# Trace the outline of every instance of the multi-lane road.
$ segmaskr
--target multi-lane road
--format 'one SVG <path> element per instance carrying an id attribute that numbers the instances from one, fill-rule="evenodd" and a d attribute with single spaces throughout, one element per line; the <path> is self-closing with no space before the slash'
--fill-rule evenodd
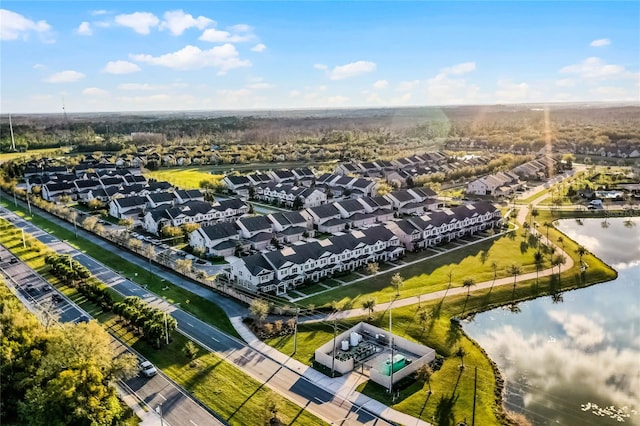
<path id="1" fill-rule="evenodd" d="M 61 322 L 75 322 L 91 316 L 51 286 L 37 273 L 15 257 L 4 247 L 0 245 L 0 271 L 9 285 L 13 286 L 30 309 L 39 309 L 46 318 L 48 312 L 51 318 L 55 318 Z M 194 425 L 220 425 L 224 424 L 182 391 L 180 387 L 161 373 L 150 378 L 139 376 L 125 381 L 123 388 L 128 388 L 151 409 L 156 409 L 161 403 L 164 420 L 169 425 L 176 426 L 185 424 Z M 115 353 L 120 354 L 126 351 L 134 352 L 114 338 L 113 342 Z M 141 355 L 135 354 L 141 359 Z"/>
<path id="2" fill-rule="evenodd" d="M 243 342 L 200 320 L 120 275 L 104 265 L 32 224 L 20 218 L 4 208 L 0 208 L 0 215 L 10 220 L 17 226 L 47 245 L 58 253 L 68 254 L 89 269 L 91 273 L 111 288 L 124 296 L 138 296 L 147 302 L 164 310 L 174 317 L 178 323 L 178 330 L 185 335 L 234 364 L 243 371 L 327 422 L 340 421 L 344 420 L 354 424 L 364 424 L 379 425 L 388 423 L 361 407 L 336 396 L 332 393 L 311 382 L 296 371 L 292 370 L 260 352 L 248 346 Z M 163 409 L 171 409 L 163 404 Z"/>

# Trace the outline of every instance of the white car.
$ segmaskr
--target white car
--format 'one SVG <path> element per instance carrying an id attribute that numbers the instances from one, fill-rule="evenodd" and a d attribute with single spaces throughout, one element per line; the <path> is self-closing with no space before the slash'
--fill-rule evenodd
<path id="1" fill-rule="evenodd" d="M 145 361 L 140 363 L 140 372 L 143 376 L 147 377 L 151 377 L 157 374 L 157 370 L 155 366 L 150 362 L 149 361 Z"/>

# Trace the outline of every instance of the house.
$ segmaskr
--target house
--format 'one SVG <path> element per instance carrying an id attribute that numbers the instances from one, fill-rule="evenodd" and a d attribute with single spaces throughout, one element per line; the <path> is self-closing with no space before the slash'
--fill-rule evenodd
<path id="1" fill-rule="evenodd" d="M 219 201 L 213 204 L 212 207 L 216 212 L 214 215 L 218 222 L 223 221 L 233 221 L 237 218 L 242 216 L 248 214 L 250 209 L 249 205 L 240 199 L 236 198 L 233 198 L 225 200 Z"/>
<path id="2" fill-rule="evenodd" d="M 129 197 L 117 198 L 110 201 L 108 206 L 110 216 L 120 219 L 125 219 L 130 218 L 134 220 L 134 224 L 142 224 L 141 219 L 143 216 L 147 201 L 146 197 L 138 196 L 131 196 Z"/>
<path id="3" fill-rule="evenodd" d="M 419 201 L 419 199 L 414 193 L 407 190 L 397 190 L 389 193 L 384 196 L 391 203 L 393 208 L 397 210 L 405 206 L 406 204 Z"/>
<path id="4" fill-rule="evenodd" d="M 244 176 L 236 175 L 227 175 L 221 180 L 229 190 L 237 193 L 238 191 L 245 190 L 253 184 L 248 177 Z"/>
<path id="5" fill-rule="evenodd" d="M 348 222 L 347 220 L 342 219 L 340 212 L 333 204 L 325 204 L 323 205 L 306 209 L 302 212 L 303 216 L 309 217 L 315 229 L 321 232 L 332 233 L 338 232 L 344 230 Z"/>
<path id="6" fill-rule="evenodd" d="M 157 192 L 155 193 L 151 193 L 146 195 L 148 207 L 150 209 L 155 209 L 161 206 L 173 206 L 175 198 L 175 194 L 170 192 Z"/>
<path id="7" fill-rule="evenodd" d="M 405 251 L 398 238 L 388 229 L 383 226 L 377 226 L 362 230 L 358 230 L 345 234 L 332 236 L 324 240 L 310 242 L 239 259 L 232 263 L 229 273 L 230 282 L 253 292 L 274 292 L 278 294 L 284 294 L 288 291 L 307 281 L 316 281 L 342 271 L 354 270 L 372 262 L 397 259 Z"/>
<path id="8" fill-rule="evenodd" d="M 144 217 L 144 227 L 146 231 L 157 235 L 161 230 L 163 226 L 170 226 L 179 227 L 185 224 L 192 224 L 209 225 L 218 221 L 216 215 L 217 211 L 210 203 L 199 201 L 188 201 L 190 202 L 173 207 L 169 205 L 162 205 L 156 208 L 148 210 Z"/>
<path id="9" fill-rule="evenodd" d="M 174 190 L 175 199 L 176 204 L 183 204 L 189 201 L 204 201 L 204 196 L 200 190 L 195 189 L 193 190 Z"/>
<path id="10" fill-rule="evenodd" d="M 208 255 L 219 256 L 232 256 L 235 252 L 236 247 L 239 242 L 239 231 L 237 226 L 231 222 L 222 222 L 215 224 L 201 227 L 189 234 L 189 244 L 192 248 L 204 250 Z"/>
<path id="11" fill-rule="evenodd" d="M 303 208 L 314 207 L 325 203 L 327 199 L 326 194 L 316 189 L 297 186 L 290 184 L 268 183 L 256 187 L 254 196 L 258 199 L 270 202 L 276 201 L 281 205 L 291 208 Z"/>
<path id="12" fill-rule="evenodd" d="M 72 182 L 51 182 L 42 186 L 42 198 L 48 201 L 54 202 L 58 201 L 59 197 L 64 196 L 69 196 L 73 198 L 74 194 L 75 184 Z"/>
<path id="13" fill-rule="evenodd" d="M 343 163 L 338 166 L 335 170 L 337 174 L 344 175 L 358 175 L 362 173 L 363 169 L 359 167 L 360 166 L 356 163 Z"/>
<path id="14" fill-rule="evenodd" d="M 407 250 L 412 251 L 416 250 L 417 246 L 417 243 L 423 239 L 423 230 L 409 220 L 400 220 L 398 221 L 390 222 L 386 224 L 386 227 L 396 235 Z"/>
<path id="15" fill-rule="evenodd" d="M 274 182 L 279 183 L 294 183 L 296 178 L 292 171 L 288 170 L 276 170 L 268 172 Z"/>
<path id="16" fill-rule="evenodd" d="M 363 178 L 359 178 L 351 182 L 348 186 L 352 191 L 353 193 L 357 193 L 361 196 L 372 196 L 374 192 L 375 184 L 373 180 Z"/>
<path id="17" fill-rule="evenodd" d="M 280 239 L 288 243 L 292 243 L 301 240 L 305 234 L 313 237 L 312 222 L 308 221 L 300 212 L 280 212 L 267 215 L 267 217 L 273 224 L 273 230 L 276 234 L 278 239 Z"/>
<path id="18" fill-rule="evenodd" d="M 295 182 L 300 185 L 310 186 L 314 180 L 315 176 L 312 170 L 308 168 L 301 168 L 297 169 L 292 169 L 292 173 L 294 174 L 295 178 Z"/>
<path id="19" fill-rule="evenodd" d="M 247 176 L 247 177 L 250 181 L 251 186 L 256 186 L 261 184 L 268 183 L 273 181 L 271 176 L 267 174 L 261 173 L 255 173 Z"/>
<path id="20" fill-rule="evenodd" d="M 252 248 L 256 250 L 264 250 L 269 245 L 270 245 L 275 236 L 273 232 L 273 223 L 265 216 L 259 216 L 239 218 L 236 222 L 240 233 L 240 237 L 249 242 Z"/>

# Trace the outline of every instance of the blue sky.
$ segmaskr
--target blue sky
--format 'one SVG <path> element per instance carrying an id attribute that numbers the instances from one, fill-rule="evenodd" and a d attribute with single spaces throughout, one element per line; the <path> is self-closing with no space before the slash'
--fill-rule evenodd
<path id="1" fill-rule="evenodd" d="M 3 1 L 0 19 L 1 51 L 1 112 L 61 112 L 63 97 L 68 112 L 346 107 L 362 107 L 580 101 L 640 101 L 640 2 L 384 2 L 380 1 L 222 2 L 110 2 L 22 2 Z"/>

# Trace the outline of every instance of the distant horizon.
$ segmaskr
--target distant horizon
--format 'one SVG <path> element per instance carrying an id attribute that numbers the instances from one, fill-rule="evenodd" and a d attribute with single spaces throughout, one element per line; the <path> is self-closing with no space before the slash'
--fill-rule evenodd
<path id="1" fill-rule="evenodd" d="M 234 110 L 277 110 L 474 105 L 573 102 L 640 102 L 640 2 L 585 1 L 581 2 L 415 1 L 408 2 L 376 1 L 264 2 L 140 1 L 40 2 L 5 0 L 0 8 L 1 112 L 50 113 L 63 109 L 76 112 Z"/>
<path id="2" fill-rule="evenodd" d="M 581 101 L 577 102 L 567 101 L 557 101 L 555 102 L 507 103 L 485 104 L 434 105 L 387 106 L 365 106 L 343 107 L 311 107 L 283 108 L 209 109 L 171 110 L 154 110 L 88 111 L 78 112 L 66 111 L 67 116 L 84 115 L 117 114 L 121 115 L 134 114 L 160 114 L 207 113 L 252 113 L 279 112 L 334 111 L 390 110 L 442 109 L 496 107 L 523 107 L 521 108 L 550 106 L 557 107 L 565 106 L 604 107 L 635 107 L 640 108 L 640 101 L 629 101 L 625 102 L 615 101 Z M 62 115 L 66 112 L 61 110 L 57 112 L 0 112 L 0 117 L 7 118 L 10 114 L 13 118 L 22 116 L 37 115 Z"/>

